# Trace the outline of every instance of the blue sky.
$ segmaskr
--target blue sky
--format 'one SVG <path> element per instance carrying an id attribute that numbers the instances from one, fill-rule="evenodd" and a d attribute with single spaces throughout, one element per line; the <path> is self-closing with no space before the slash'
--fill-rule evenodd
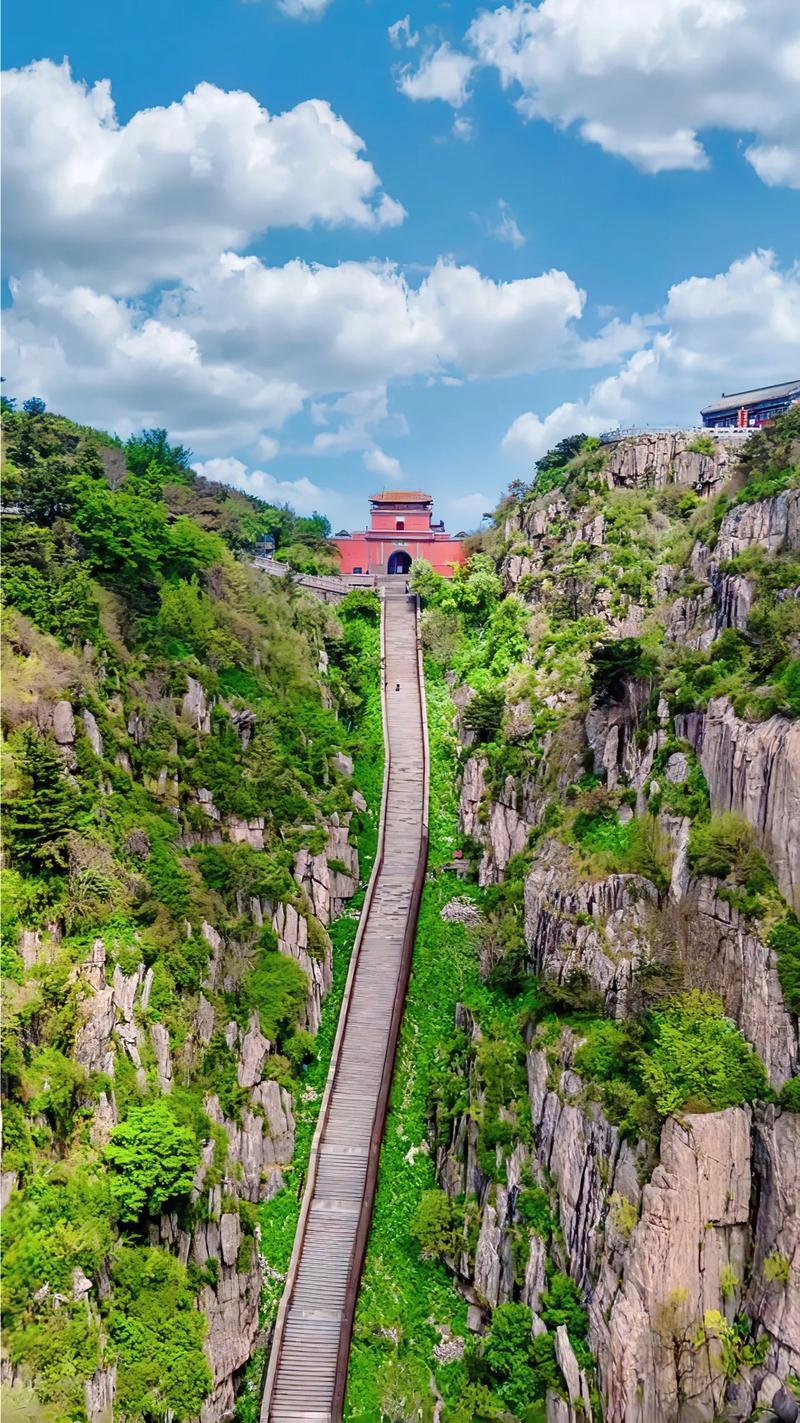
<path id="1" fill-rule="evenodd" d="M 202 467 L 264 495 L 325 508 L 336 526 L 360 526 L 367 494 L 381 486 L 429 487 L 449 525 L 468 528 L 551 442 L 579 427 L 693 422 L 699 405 L 720 392 L 800 373 L 800 299 L 797 244 L 800 173 L 800 18 L 790 0 L 544 0 L 492 8 L 462 2 L 414 7 L 350 0 L 284 0 L 288 8 L 319 7 L 317 15 L 288 14 L 272 0 L 60 5 L 12 0 L 5 7 L 5 67 L 69 59 L 72 78 L 48 65 L 29 70 L 5 94 L 9 108 L 6 213 L 6 389 L 118 430 L 158 422 L 191 444 Z M 305 117 L 264 148 L 269 119 L 258 110 Z M 254 259 L 246 269 L 220 275 L 222 253 Z M 190 108 L 171 109 L 200 84 L 209 85 Z M 249 108 L 230 104 L 231 90 L 251 96 Z M 145 132 L 136 115 L 159 110 Z M 309 119 L 308 100 L 330 106 Z"/>

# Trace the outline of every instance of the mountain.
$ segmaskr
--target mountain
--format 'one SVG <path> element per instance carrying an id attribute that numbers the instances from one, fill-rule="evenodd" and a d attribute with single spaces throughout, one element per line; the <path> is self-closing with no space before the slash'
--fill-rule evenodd
<path id="1" fill-rule="evenodd" d="M 748 438 L 692 432 L 564 441 L 502 500 L 489 529 L 467 540 L 468 562 L 446 581 L 422 562 L 411 573 L 421 603 L 431 759 L 430 855 L 354 1334 L 345 1417 L 435 1423 L 695 1423 L 797 1415 L 800 1325 L 800 412 L 794 410 Z M 306 572 L 325 569 L 327 527 L 198 478 L 186 452 L 153 430 L 122 443 L 36 407 L 4 413 L 3 1199 L 5 1310 L 2 1399 L 10 1417 L 62 1420 L 257 1419 L 264 1359 L 288 1261 L 363 888 L 374 854 L 382 769 L 378 598 L 360 589 L 332 608 L 250 565 L 257 541 L 269 534 L 283 560 Z"/>

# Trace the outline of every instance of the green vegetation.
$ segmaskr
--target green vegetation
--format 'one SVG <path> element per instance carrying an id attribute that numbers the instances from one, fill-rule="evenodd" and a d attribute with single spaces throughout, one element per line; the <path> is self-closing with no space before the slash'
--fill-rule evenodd
<path id="1" fill-rule="evenodd" d="M 769 1096 L 769 1085 L 763 1064 L 725 1015 L 722 1003 L 712 995 L 695 991 L 680 997 L 652 1015 L 648 1045 L 642 1061 L 642 1075 L 653 1096 L 657 1110 L 664 1115 L 681 1110 L 718 1110 Z"/>
<path id="2" fill-rule="evenodd" d="M 126 1119 L 114 1130 L 104 1155 L 111 1168 L 111 1193 L 120 1221 L 131 1222 L 139 1220 L 144 1213 L 155 1216 L 190 1190 L 199 1157 L 199 1148 L 192 1131 L 177 1123 L 166 1101 L 156 1100 L 131 1110 Z"/>
<path id="3" fill-rule="evenodd" d="M 239 1121 L 252 1096 L 238 1081 L 236 1035 L 255 1011 L 272 1048 L 262 1071 L 293 1091 L 324 1075 L 314 1039 L 302 1029 L 309 981 L 297 962 L 279 950 L 271 916 L 283 904 L 306 920 L 309 955 L 327 955 L 328 937 L 293 875 L 297 851 L 322 852 L 330 817 L 352 814 L 351 783 L 336 770 L 335 752 L 352 753 L 372 810 L 352 818 L 367 864 L 375 843 L 375 791 L 380 782 L 378 607 L 374 594 L 347 599 L 340 616 L 248 566 L 257 541 L 266 536 L 326 565 L 328 524 L 317 515 L 307 520 L 196 476 L 187 451 L 154 429 L 122 443 L 35 407 L 17 412 L 4 406 L 4 501 L 20 511 L 4 523 L 4 577 L 3 1167 L 19 1176 L 4 1218 L 6 1349 L 24 1381 L 57 1423 L 85 1418 L 85 1381 L 100 1365 L 117 1367 L 115 1415 L 124 1420 L 197 1417 L 211 1381 L 203 1349 L 206 1321 L 198 1306 L 218 1281 L 219 1262 L 185 1268 L 170 1250 L 150 1244 L 165 1213 L 189 1236 L 204 1223 L 222 1185 L 222 1210 L 239 1212 L 242 1270 L 253 1260 L 256 1211 L 238 1192 L 239 1165 L 228 1158 L 228 1133 L 210 1119 L 212 1094 L 227 1121 Z M 354 920 L 331 926 L 339 995 Z M 164 1097 L 156 1047 L 168 1043 L 172 1091 Z M 298 1108 L 300 1150 L 310 1105 Z M 199 1169 L 206 1189 L 191 1191 Z"/>

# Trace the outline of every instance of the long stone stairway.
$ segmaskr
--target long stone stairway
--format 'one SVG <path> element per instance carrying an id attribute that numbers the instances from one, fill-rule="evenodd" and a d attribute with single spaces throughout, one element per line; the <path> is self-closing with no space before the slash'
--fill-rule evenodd
<path id="1" fill-rule="evenodd" d="M 416 599 L 405 594 L 405 582 L 385 587 L 382 605 L 384 736 L 386 760 L 378 851 L 354 948 L 330 1070 L 310 1159 L 308 1179 L 286 1284 L 275 1329 L 261 1412 L 261 1423 L 337 1423 L 341 1417 L 355 1302 L 372 1211 L 380 1147 L 427 854 L 427 741 L 419 659 Z"/>

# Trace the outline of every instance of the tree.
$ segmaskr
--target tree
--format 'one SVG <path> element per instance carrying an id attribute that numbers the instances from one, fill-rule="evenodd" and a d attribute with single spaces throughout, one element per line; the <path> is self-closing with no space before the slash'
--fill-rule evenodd
<path id="1" fill-rule="evenodd" d="M 46 410 L 46 404 L 40 397 L 31 397 L 23 403 L 23 411 L 28 415 L 32 417 L 37 417 L 43 415 Z"/>
<path id="2" fill-rule="evenodd" d="M 192 451 L 181 445 L 170 446 L 166 429 L 145 429 L 130 437 L 125 446 L 126 463 L 130 472 L 158 488 L 166 482 L 191 483 L 195 477 L 191 467 Z"/>
<path id="3" fill-rule="evenodd" d="M 77 791 L 66 778 L 63 762 L 53 742 L 36 734 L 30 727 L 24 727 L 20 735 L 18 764 L 23 780 L 22 788 L 7 800 L 5 815 L 11 853 L 16 862 L 29 864 L 38 869 L 64 866 L 66 834 L 73 824 L 79 801 Z"/>
<path id="4" fill-rule="evenodd" d="M 586 438 L 584 432 L 565 437 L 536 461 L 536 470 L 538 475 L 554 470 L 563 468 L 567 463 L 579 453 Z"/>
<path id="5" fill-rule="evenodd" d="M 463 719 L 466 729 L 476 732 L 476 739 L 479 743 L 491 740 L 500 729 L 505 705 L 504 689 L 500 686 L 487 688 L 476 692 L 464 710 Z"/>
<path id="6" fill-rule="evenodd" d="M 166 1205 L 190 1190 L 199 1157 L 199 1146 L 191 1130 L 178 1124 L 165 1100 L 158 1100 L 131 1110 L 126 1119 L 115 1128 L 103 1155 L 112 1169 L 111 1190 L 121 1221 L 136 1221 L 146 1212 L 151 1215 L 158 1214 Z"/>

